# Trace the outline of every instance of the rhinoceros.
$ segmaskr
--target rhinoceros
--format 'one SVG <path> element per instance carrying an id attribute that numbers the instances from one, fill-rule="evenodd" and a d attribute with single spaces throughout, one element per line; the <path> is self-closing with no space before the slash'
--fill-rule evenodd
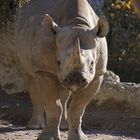
<path id="1" fill-rule="evenodd" d="M 62 116 L 64 113 L 68 123 L 68 140 L 84 140 L 88 139 L 81 129 L 82 117 L 88 104 L 96 95 L 102 83 L 103 75 L 106 71 L 107 61 L 107 44 L 105 38 L 109 30 L 108 22 L 104 16 L 98 17 L 90 5 L 87 0 L 31 0 L 25 8 L 21 8 L 17 16 L 16 23 L 16 40 L 17 50 L 20 62 L 26 73 L 28 78 L 28 86 L 30 95 L 33 105 L 33 115 L 31 120 L 28 125 L 33 128 L 46 127 L 40 135 L 39 134 L 38 140 L 61 140 L 59 127 Z M 44 108 L 46 113 L 46 121 L 47 125 L 44 125 Z M 69 96 L 71 96 L 71 100 L 67 109 L 67 103 Z M 62 96 L 64 100 L 60 100 Z"/>

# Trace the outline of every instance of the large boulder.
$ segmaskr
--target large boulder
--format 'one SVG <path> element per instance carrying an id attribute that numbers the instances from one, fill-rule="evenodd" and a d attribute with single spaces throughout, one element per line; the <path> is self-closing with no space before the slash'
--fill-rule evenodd
<path id="1" fill-rule="evenodd" d="M 135 109 L 138 111 L 140 111 L 140 84 L 124 82 L 120 82 L 120 80 L 119 76 L 110 71 L 107 71 L 104 76 L 104 80 L 103 82 L 100 90 L 96 97 L 96 103 L 98 104 L 102 104 L 108 101 L 111 101 L 122 102 L 126 104 L 127 104 L 128 108 Z"/>

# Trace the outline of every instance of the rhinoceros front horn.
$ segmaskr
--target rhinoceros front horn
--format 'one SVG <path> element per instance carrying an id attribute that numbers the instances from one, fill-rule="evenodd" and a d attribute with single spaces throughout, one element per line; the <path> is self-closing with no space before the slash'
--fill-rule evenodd
<path id="1" fill-rule="evenodd" d="M 75 42 L 74 52 L 74 56 L 79 56 L 80 54 L 80 41 L 78 37 Z"/>
<path id="2" fill-rule="evenodd" d="M 76 58 L 74 59 L 75 63 L 80 64 L 81 64 L 82 58 L 80 44 L 80 39 L 78 37 L 75 42 L 75 44 L 73 54 L 73 58 Z"/>

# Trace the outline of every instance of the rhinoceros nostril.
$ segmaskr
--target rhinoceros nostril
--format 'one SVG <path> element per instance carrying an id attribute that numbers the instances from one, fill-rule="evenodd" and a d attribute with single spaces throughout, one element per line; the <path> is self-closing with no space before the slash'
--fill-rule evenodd
<path id="1" fill-rule="evenodd" d="M 81 78 L 81 85 L 86 85 L 87 84 L 87 80 L 83 78 L 82 80 Z"/>
<path id="2" fill-rule="evenodd" d="M 63 81 L 63 85 L 66 86 L 68 85 L 70 81 L 69 78 L 65 78 Z"/>
<path id="3" fill-rule="evenodd" d="M 91 66 L 95 65 L 94 64 L 93 60 L 92 62 L 91 60 Z"/>
<path id="4" fill-rule="evenodd" d="M 61 63 L 58 59 L 57 64 L 59 67 L 61 64 Z"/>

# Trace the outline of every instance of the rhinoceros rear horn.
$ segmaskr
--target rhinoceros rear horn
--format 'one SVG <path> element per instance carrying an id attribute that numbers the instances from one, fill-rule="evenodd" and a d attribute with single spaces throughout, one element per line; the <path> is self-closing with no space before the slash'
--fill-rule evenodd
<path id="1" fill-rule="evenodd" d="M 45 15 L 42 25 L 43 23 L 44 27 L 45 25 L 47 30 L 52 31 L 56 33 L 59 32 L 60 28 L 53 20 L 54 19 L 50 18 L 52 17 L 47 14 Z"/>
<path id="2" fill-rule="evenodd" d="M 109 25 L 106 18 L 104 17 L 106 16 L 101 16 L 98 21 L 98 29 L 97 36 L 99 37 L 103 37 L 107 36 L 107 35 L 109 31 Z"/>

